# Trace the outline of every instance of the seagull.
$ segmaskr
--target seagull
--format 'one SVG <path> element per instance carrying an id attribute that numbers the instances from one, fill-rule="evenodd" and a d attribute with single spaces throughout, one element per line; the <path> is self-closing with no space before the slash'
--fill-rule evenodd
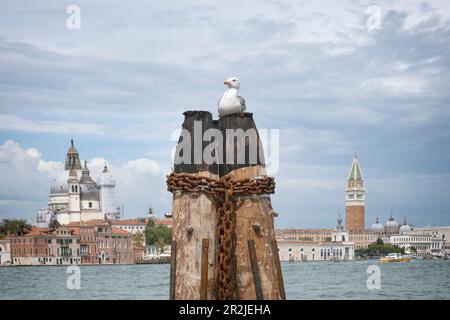
<path id="1" fill-rule="evenodd" d="M 238 95 L 240 86 L 240 80 L 234 77 L 231 77 L 224 81 L 224 85 L 228 86 L 218 103 L 218 108 L 219 118 L 231 114 L 244 112 L 246 110 L 245 99 Z"/>

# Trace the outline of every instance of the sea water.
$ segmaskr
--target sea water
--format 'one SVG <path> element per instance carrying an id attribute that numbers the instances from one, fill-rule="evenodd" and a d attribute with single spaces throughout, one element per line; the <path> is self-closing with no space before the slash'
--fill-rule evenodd
<path id="1" fill-rule="evenodd" d="M 406 263 L 391 263 L 379 264 L 375 259 L 366 261 L 332 262 L 283 262 L 282 267 L 287 299 L 450 299 L 450 260 L 416 260 Z M 0 299 L 169 299 L 169 265 L 98 265 L 94 266 L 79 266 L 79 289 L 73 287 L 72 278 L 74 271 L 63 266 L 4 267 L 0 267 Z M 372 276 L 378 277 L 379 286 L 368 285 L 368 279 Z"/>

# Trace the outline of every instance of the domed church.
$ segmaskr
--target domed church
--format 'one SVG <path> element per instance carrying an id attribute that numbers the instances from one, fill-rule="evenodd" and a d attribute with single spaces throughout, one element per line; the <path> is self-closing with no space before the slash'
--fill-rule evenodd
<path id="1" fill-rule="evenodd" d="M 399 229 L 399 225 L 398 224 L 395 220 L 393 216 L 393 214 L 391 211 L 391 215 L 388 221 L 386 222 L 385 227 L 385 234 L 390 235 L 394 234 L 398 234 Z"/>
<path id="2" fill-rule="evenodd" d="M 56 220 L 60 225 L 64 225 L 73 222 L 93 220 L 102 220 L 106 217 L 114 219 L 120 215 L 114 205 L 115 198 L 114 197 L 115 181 L 105 165 L 103 172 L 100 176 L 97 184 L 91 177 L 87 162 L 85 160 L 83 167 L 79 158 L 79 154 L 71 139 L 71 144 L 67 152 L 65 163 L 65 171 L 68 171 L 68 176 L 67 183 L 60 184 L 54 181 L 50 189 L 50 193 L 47 210 L 40 210 L 36 218 L 36 225 L 39 227 L 47 227 L 52 221 Z"/>
<path id="3" fill-rule="evenodd" d="M 372 232 L 375 233 L 379 234 L 383 234 L 385 230 L 384 225 L 379 222 L 379 218 L 377 214 L 375 223 L 372 224 L 371 229 Z"/>
<path id="4" fill-rule="evenodd" d="M 407 223 L 406 217 L 404 217 L 404 221 L 402 225 L 401 225 L 399 229 L 399 233 L 401 234 L 412 231 L 412 227 Z"/>

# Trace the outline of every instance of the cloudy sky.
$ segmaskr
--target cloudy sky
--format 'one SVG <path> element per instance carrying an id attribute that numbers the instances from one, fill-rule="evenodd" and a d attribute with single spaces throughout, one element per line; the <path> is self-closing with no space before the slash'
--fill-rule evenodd
<path id="1" fill-rule="evenodd" d="M 216 104 L 223 91 L 223 80 L 231 75 L 241 78 L 241 93 L 259 128 L 280 129 L 280 167 L 276 175 L 277 187 L 272 203 L 278 214 L 277 227 L 332 227 L 338 214 L 345 212 L 345 182 L 354 152 L 358 153 L 367 189 L 366 224 L 370 225 L 377 214 L 385 222 L 391 209 L 399 222 L 405 215 L 413 225 L 450 225 L 450 76 L 450 1 L 284 1 L 118 1 L 2 1 L 0 16 L 0 218 L 17 217 L 32 219 L 39 208 L 45 206 L 51 181 L 62 176 L 65 153 L 72 137 L 82 159 L 89 161 L 94 177 L 107 161 L 117 180 L 117 204 L 123 204 L 127 217 L 145 215 L 151 205 L 159 216 L 171 209 L 171 195 L 166 191 L 165 177 L 171 166 L 172 133 L 183 121 L 182 111 L 201 108 L 216 114 Z M 67 7 L 75 3 L 81 10 L 81 29 L 67 29 Z"/>

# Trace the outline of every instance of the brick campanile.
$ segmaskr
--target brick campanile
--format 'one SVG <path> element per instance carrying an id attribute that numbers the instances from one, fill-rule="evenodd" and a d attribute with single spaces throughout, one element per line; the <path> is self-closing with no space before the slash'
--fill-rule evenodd
<path id="1" fill-rule="evenodd" d="M 352 232 L 363 233 L 365 229 L 365 191 L 363 182 L 363 178 L 360 167 L 358 159 L 356 152 L 350 170 L 347 181 L 346 196 L 346 227 L 347 231 Z"/>

